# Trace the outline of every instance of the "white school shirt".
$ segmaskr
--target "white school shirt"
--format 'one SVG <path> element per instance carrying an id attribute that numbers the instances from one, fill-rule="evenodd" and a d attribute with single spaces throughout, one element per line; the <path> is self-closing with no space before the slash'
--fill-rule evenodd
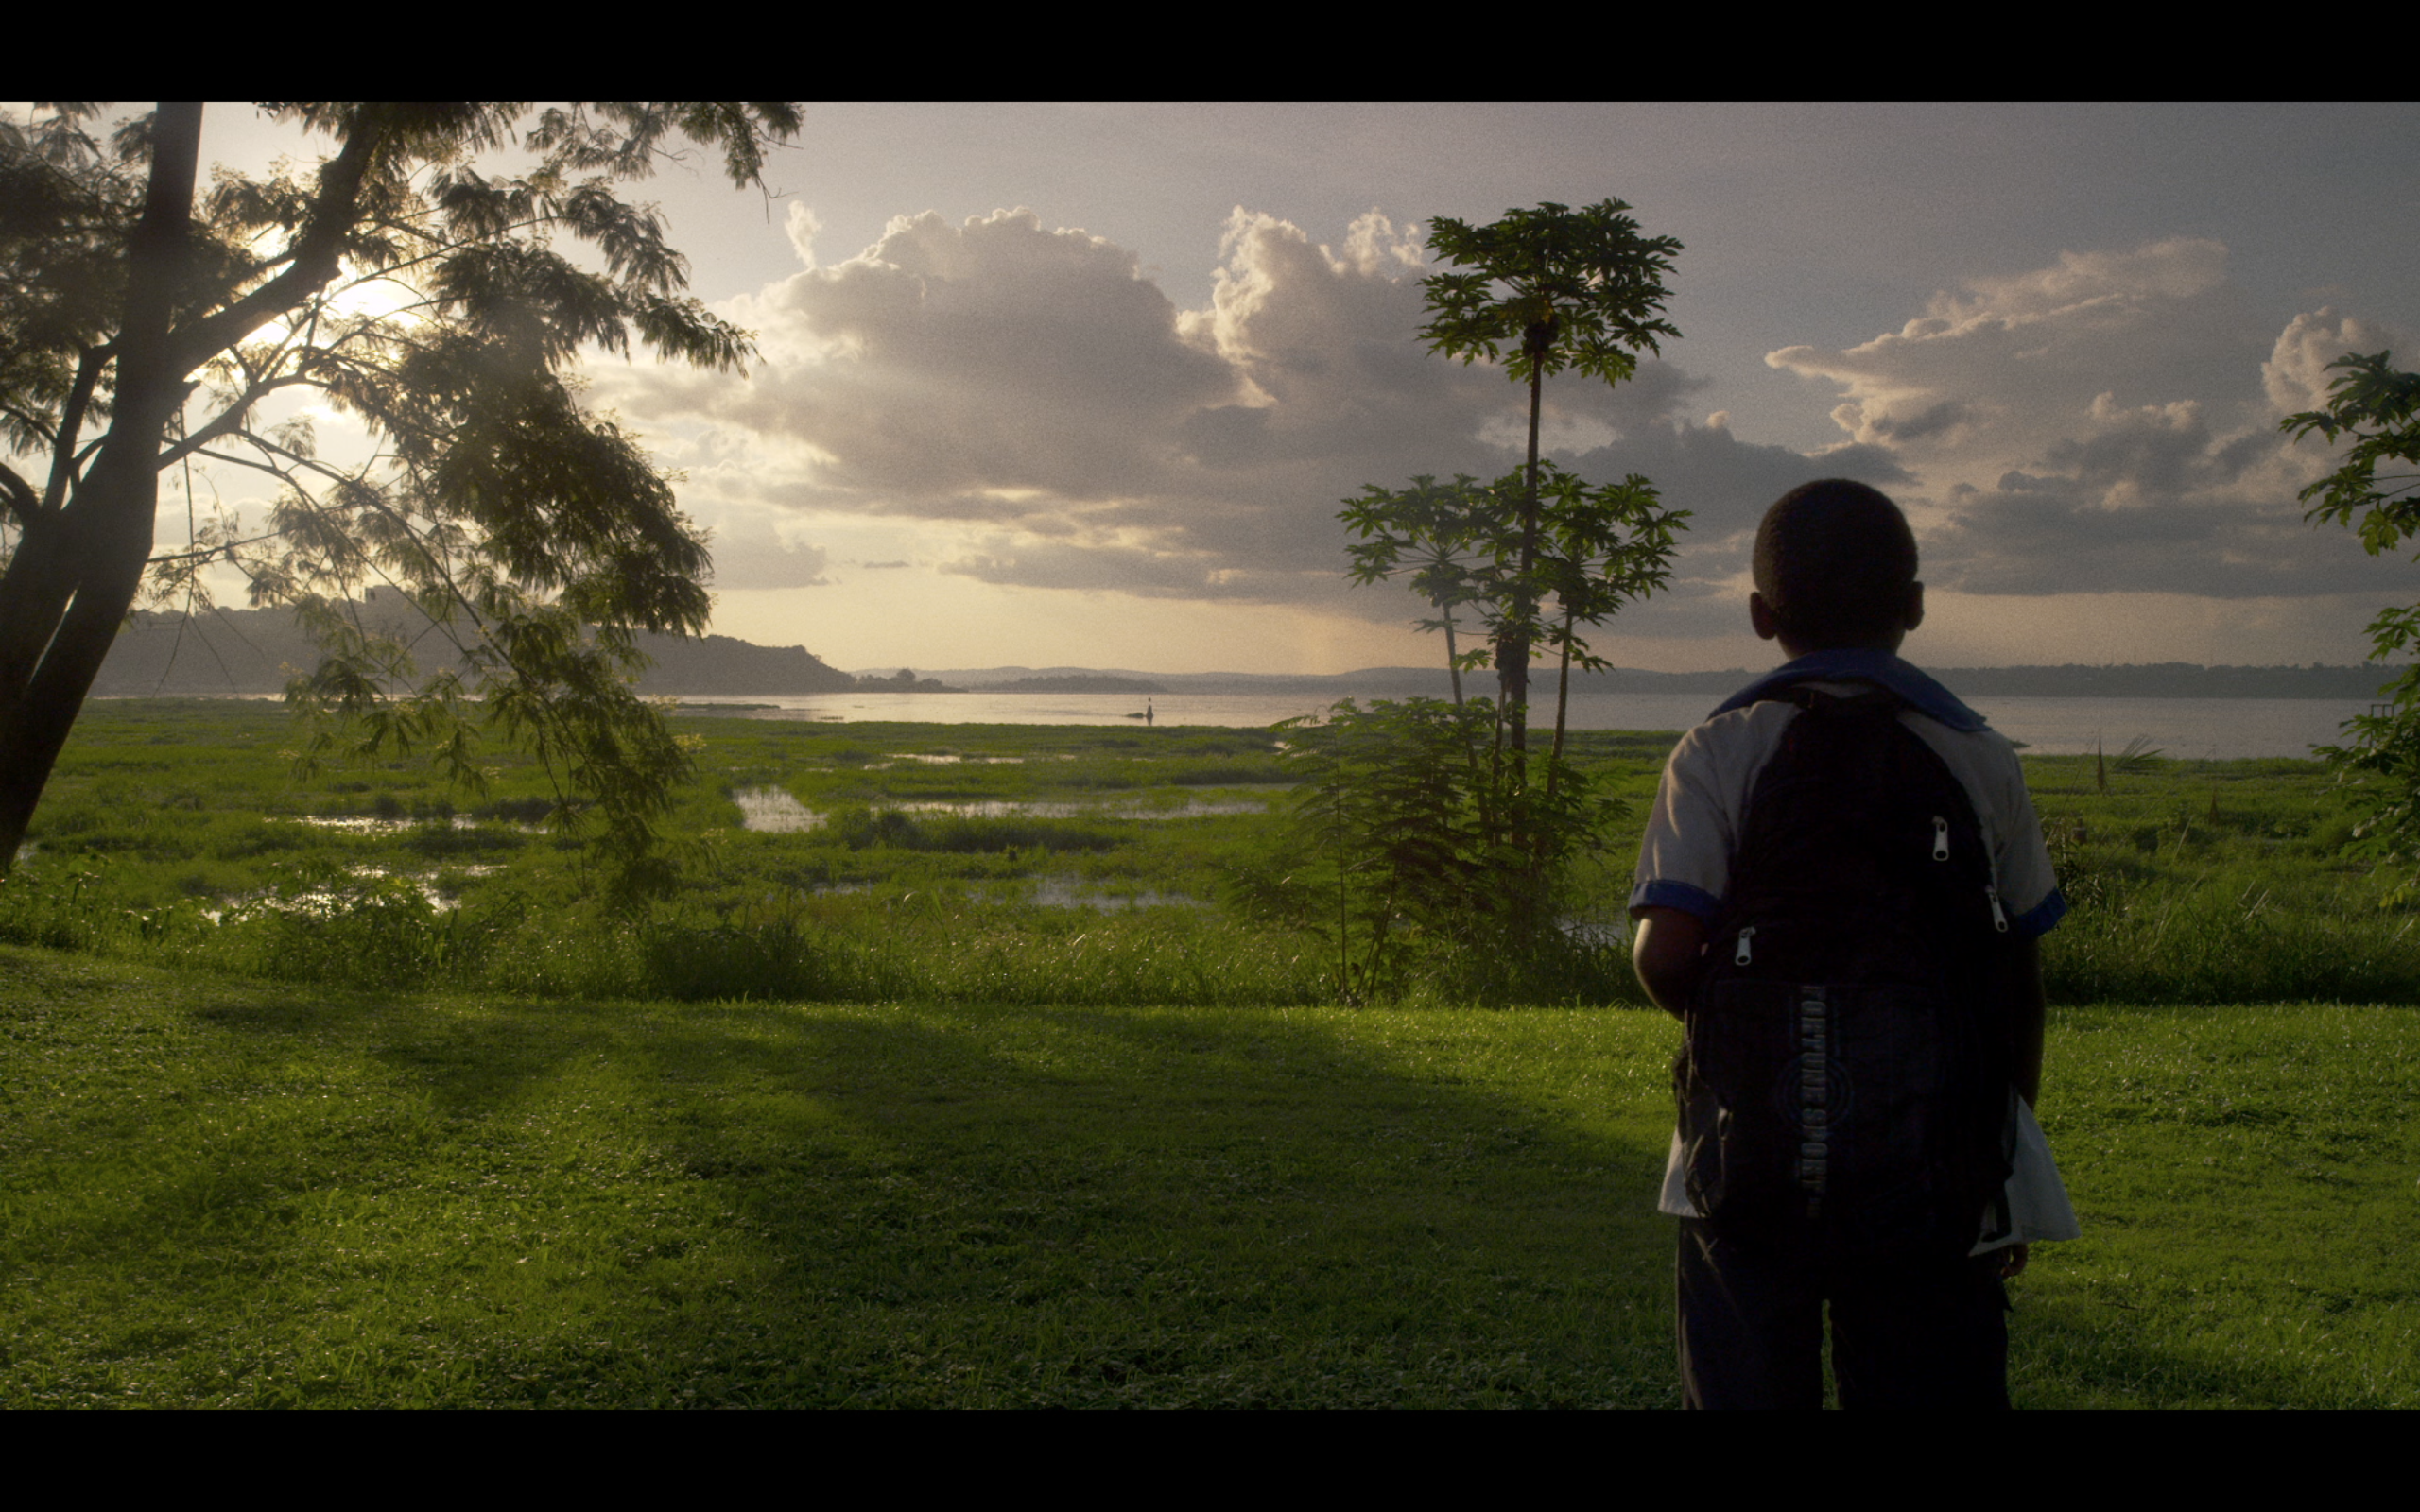
<path id="1" fill-rule="evenodd" d="M 1969 797 L 1991 854 L 1993 878 L 2014 933 L 2035 937 L 2052 928 L 2066 909 L 2014 747 L 1938 682 L 1893 654 L 1863 650 L 1833 650 L 1800 658 L 1737 695 L 1682 738 L 1668 762 L 1643 839 L 1629 909 L 1657 906 L 1681 909 L 1711 927 L 1720 911 L 1754 784 L 1800 706 L 1762 696 L 1784 686 L 1809 682 L 1823 691 L 1854 695 L 1870 685 L 1887 688 L 1907 702 L 1899 718 L 1942 758 Z M 2077 1238 L 2080 1230 L 2039 1124 L 2020 1099 L 2016 1162 L 2007 1188 L 2013 1228 L 2002 1234 L 1988 1216 L 1976 1252 L 2014 1243 Z M 1685 1190 L 1681 1140 L 1674 1129 L 1658 1211 L 1679 1217 L 1700 1217 Z"/>

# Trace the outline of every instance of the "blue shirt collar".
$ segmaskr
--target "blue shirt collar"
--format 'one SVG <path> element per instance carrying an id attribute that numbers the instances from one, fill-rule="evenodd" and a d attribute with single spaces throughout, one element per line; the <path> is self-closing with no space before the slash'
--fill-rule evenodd
<path id="1" fill-rule="evenodd" d="M 1932 678 L 1893 653 L 1869 649 L 1843 648 L 1820 651 L 1794 660 L 1740 691 L 1712 712 L 1715 716 L 1755 703 L 1779 689 L 1801 682 L 1854 680 L 1873 683 L 1893 694 L 1914 709 L 1952 730 L 1970 732 L 1988 729 L 1987 722 Z"/>

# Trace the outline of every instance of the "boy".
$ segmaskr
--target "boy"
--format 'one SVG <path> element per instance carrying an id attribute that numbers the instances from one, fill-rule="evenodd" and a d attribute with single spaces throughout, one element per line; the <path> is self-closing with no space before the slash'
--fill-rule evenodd
<path id="1" fill-rule="evenodd" d="M 1913 536 L 1896 505 L 1869 486 L 1830 479 L 1794 489 L 1768 510 L 1756 538 L 1751 625 L 1790 660 L 1685 734 L 1669 759 L 1645 835 L 1632 900 L 1634 968 L 1653 1001 L 1688 1024 L 1688 1046 L 1675 1071 L 1684 1104 L 1659 1208 L 1681 1218 L 1678 1342 L 1686 1406 L 1821 1406 L 1823 1305 L 1830 1303 L 1834 1368 L 1842 1406 L 2007 1406 L 2004 1278 L 2025 1268 L 2029 1238 L 2070 1238 L 2073 1220 L 2030 1110 L 2039 1090 L 2044 1018 L 2036 942 L 2065 910 L 2014 749 L 1978 715 L 1895 653 L 1924 616 Z M 1864 836 L 1910 822 L 1927 859 L 1901 862 Z M 1903 1165 L 1886 1202 L 1857 1183 L 1879 1147 Z M 1882 1131 L 1850 1123 L 1850 1087 L 1864 1117 L 1897 1097 Z M 1899 1049 L 1931 1035 L 1951 1048 Z"/>

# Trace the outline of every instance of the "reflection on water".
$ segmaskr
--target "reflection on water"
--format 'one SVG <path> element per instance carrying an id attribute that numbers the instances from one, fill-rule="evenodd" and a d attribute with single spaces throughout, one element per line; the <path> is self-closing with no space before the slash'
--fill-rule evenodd
<path id="1" fill-rule="evenodd" d="M 742 825 L 745 830 L 762 833 L 798 833 L 815 829 L 823 823 L 823 815 L 804 808 L 790 793 L 775 788 L 756 787 L 733 790 L 730 796 L 742 814 Z"/>
<path id="2" fill-rule="evenodd" d="M 2342 721 L 2367 710 L 2360 700 L 1976 696 L 1969 700 L 1995 727 L 2038 754 L 2091 754 L 2096 734 L 2113 750 L 2141 733 L 2174 758 L 2303 757 L 2312 745 L 2335 743 Z M 764 719 L 1035 725 L 1126 725 L 1131 695 L 1019 695 L 975 692 L 961 695 L 830 695 L 761 697 L 760 707 L 726 713 Z M 1680 694 L 1573 694 L 1569 711 L 1570 729 L 1679 731 L 1701 722 L 1723 696 L 1713 693 Z M 1281 719 L 1322 713 L 1334 698 L 1305 695 L 1169 695 L 1156 696 L 1157 730 L 1180 727 L 1264 728 Z"/>
<path id="3" fill-rule="evenodd" d="M 1116 802 L 988 800 L 925 800 L 873 806 L 906 813 L 948 815 L 957 817 L 997 819 L 1010 817 L 1125 819 L 1167 819 L 1266 813 L 1268 800 L 1253 799 L 1205 799 L 1189 795 L 1171 800 L 1134 799 Z M 804 807 L 786 790 L 760 787 L 732 790 L 731 799 L 741 811 L 743 829 L 759 833 L 800 833 L 820 828 L 826 816 Z"/>
<path id="4" fill-rule="evenodd" d="M 394 834 L 422 829 L 433 824 L 445 823 L 457 830 L 470 830 L 488 825 L 496 825 L 527 833 L 540 833 L 540 827 L 528 824 L 506 824 L 500 820 L 481 818 L 467 815 L 454 815 L 445 818 L 384 817 L 366 816 L 300 816 L 282 820 L 349 833 L 370 834 Z"/>
<path id="5" fill-rule="evenodd" d="M 1034 817 L 1039 818 L 1138 818 L 1158 819 L 1266 813 L 1265 799 L 1206 799 L 1189 796 L 1180 800 L 1161 802 L 1142 799 L 1115 802 L 1027 800 L 923 800 L 878 806 L 912 813 L 934 813 L 972 818 Z"/>
<path id="6" fill-rule="evenodd" d="M 1153 907 L 1206 908 L 1209 904 L 1192 896 L 1146 889 L 1124 893 L 1114 893 L 1083 885 L 1068 876 L 1036 878 L 1028 901 L 1040 906 L 1069 908 L 1080 907 L 1109 913 Z"/>
<path id="7" fill-rule="evenodd" d="M 331 919 L 351 905 L 354 901 L 324 889 L 284 896 L 265 891 L 222 898 L 223 908 L 202 908 L 199 915 L 213 924 L 221 923 L 228 913 L 257 909 Z M 419 892 L 433 911 L 445 912 L 457 907 L 460 900 L 451 893 L 441 891 L 434 877 L 400 873 L 376 866 L 348 866 L 347 874 L 359 879 L 399 877 Z M 457 879 L 486 877 L 497 873 L 502 868 L 490 864 L 450 866 L 445 871 Z"/>
<path id="8" fill-rule="evenodd" d="M 2342 722 L 2366 711 L 2367 703 L 2331 699 L 2114 698 L 2008 697 L 1971 699 L 1972 705 L 2003 733 L 2025 744 L 2029 754 L 2090 755 L 2097 745 L 2113 756 L 2138 735 L 2172 759 L 2308 758 L 2311 746 L 2338 743 Z"/>

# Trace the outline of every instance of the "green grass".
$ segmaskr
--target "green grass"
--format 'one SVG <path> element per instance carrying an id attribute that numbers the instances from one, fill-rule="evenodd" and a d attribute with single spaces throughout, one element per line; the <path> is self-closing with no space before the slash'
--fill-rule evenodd
<path id="1" fill-rule="evenodd" d="M 1261 732 L 694 722 L 703 781 L 674 820 L 696 860 L 682 898 L 634 920 L 577 907 L 579 853 L 534 826 L 544 807 L 533 772 L 508 765 L 484 800 L 441 791 L 404 762 L 295 778 L 275 708 L 165 701 L 98 705 L 77 731 L 0 907 L 0 1404 L 1657 1405 L 1672 1402 L 1668 1224 L 1651 1212 L 1668 1129 L 1669 1021 L 1637 1010 L 1616 951 L 1569 964 L 1553 1006 L 1477 1010 L 1444 971 L 1399 1006 L 1337 1009 L 1326 938 L 1213 906 L 1265 854 L 1266 816 L 1215 808 L 1270 799 L 1282 769 Z M 2013 1390 L 2021 1405 L 2420 1405 L 2420 1305 L 2401 1271 L 2420 1165 L 2401 1070 L 2420 1058 L 2420 919 L 2342 852 L 2352 816 L 2316 765 L 2292 762 L 2169 763 L 2096 781 L 2088 758 L 2030 758 L 2028 771 L 2074 912 L 2045 946 L 2054 1006 L 2043 1116 L 2086 1230 L 2016 1283 Z M 1668 736 L 1589 734 L 1581 756 L 1635 802 L 1631 830 L 1576 879 L 1572 906 L 1617 917 L 1637 824 Z M 772 785 L 831 819 L 803 834 L 744 832 L 732 792 Z M 1039 907 L 1035 886 L 1142 907 Z M 1024 805 L 967 815 L 928 803 Z"/>
<path id="2" fill-rule="evenodd" d="M 586 1004 L 331 996 L 0 949 L 1 1074 L 11 1104 L 0 1183 L 0 1404 L 619 1405 L 1650 1405 L 1668 1402 L 1665 1236 L 1652 1207 L 1657 1024 L 1643 1016 L 1354 1015 L 1336 1010 L 1116 1011 Z"/>
<path id="3" fill-rule="evenodd" d="M 2145 774 L 2112 774 L 2103 792 L 2089 757 L 2028 759 L 2027 775 L 2072 914 L 2045 942 L 2046 981 L 2056 1002 L 2126 1002 L 2420 1001 L 2420 910 L 2383 906 L 2388 887 L 2368 864 L 2344 853 L 2355 822 L 2345 796 L 2314 762 L 2277 760 L 2160 763 Z"/>
<path id="4" fill-rule="evenodd" d="M 1271 916 L 1268 900 L 1289 897 L 1286 849 L 1271 844 L 1285 772 L 1265 731 L 813 724 L 683 717 L 699 745 L 700 783 L 672 819 L 689 868 L 679 895 L 633 922 L 579 902 L 590 868 L 575 846 L 536 827 L 546 806 L 534 771 L 508 764 L 485 798 L 443 791 L 410 761 L 294 776 L 285 714 L 256 703 L 131 699 L 96 706 L 77 731 L 35 822 L 33 850 L 0 891 L 0 939 L 258 977 L 555 995 L 1226 1005 L 1315 1004 L 1339 997 L 1327 913 Z M 2344 851 L 2354 816 L 2317 765 L 2288 761 L 2160 763 L 2097 781 L 2090 758 L 2042 757 L 2027 766 L 2072 913 L 2045 944 L 2046 977 L 2054 1001 L 2135 1003 L 2420 1000 L 2420 909 L 2383 907 L 2380 881 Z M 1407 977 L 1408 1001 L 1639 1002 L 1615 941 L 1542 966 L 1437 953 Z M 1582 731 L 1577 754 L 1633 812 L 1570 879 L 1562 911 L 1617 936 L 1637 833 L 1668 736 Z M 823 820 L 803 833 L 748 832 L 733 793 L 775 789 Z"/>
<path id="5" fill-rule="evenodd" d="M 2012 1383 L 2019 1400 L 2046 1406 L 2409 1407 L 2420 1404 L 2420 1288 L 2410 1275 L 2408 1232 L 2420 1182 L 2420 1138 L 2410 1117 L 2409 1068 L 2420 1049 L 2420 1009 L 2289 1004 L 2258 1006 L 2056 1009 L 2045 1084 L 2045 1123 L 2084 1228 L 2082 1241 L 2042 1248 L 2044 1270 L 2022 1282 Z"/>
<path id="6" fill-rule="evenodd" d="M 0 955 L 0 1405 L 1670 1405 L 1669 1223 L 1651 1212 L 1668 1125 L 1669 1021 L 1627 1010 L 1184 1009 L 656 1004 L 330 992 L 175 973 L 17 947 Z M 2399 1074 L 2420 1052 L 2414 1009 L 2288 1006 L 2056 1011 L 2043 1113 L 2086 1230 L 2014 1284 L 2013 1394 L 2023 1406 L 2411 1406 L 2420 1403 L 2419 1303 L 2402 1263 L 2420 1154 Z"/>
<path id="7" fill-rule="evenodd" d="M 1287 774 L 1264 730 L 824 724 L 689 717 L 701 780 L 671 820 L 689 865 L 681 892 L 636 921 L 608 917 L 578 902 L 589 868 L 575 846 L 536 827 L 546 804 L 535 772 L 508 763 L 485 798 L 444 792 L 410 761 L 294 776 L 283 712 L 252 703 L 132 699 L 95 706 L 78 728 L 36 819 L 33 852 L 0 889 L 0 939 L 250 975 L 419 988 L 652 997 L 1227 1006 L 1308 1005 L 1339 997 L 1328 910 L 1270 914 L 1269 899 L 1292 899 L 1286 848 L 1271 843 Z M 2139 1003 L 2420 1000 L 2420 908 L 2384 906 L 2381 882 L 2344 851 L 2354 815 L 2316 764 L 2290 761 L 2159 762 L 2098 780 L 2090 758 L 2040 757 L 2026 765 L 2072 913 L 2045 944 L 2045 974 L 2054 1001 Z M 1408 977 L 1408 1001 L 1640 1002 L 1615 944 L 1543 966 L 1435 954 Z M 1669 736 L 1582 731 L 1576 756 L 1631 805 L 1631 817 L 1570 878 L 1562 911 L 1617 935 L 1638 832 Z M 746 831 L 734 793 L 776 790 L 823 821 L 801 833 Z"/>

